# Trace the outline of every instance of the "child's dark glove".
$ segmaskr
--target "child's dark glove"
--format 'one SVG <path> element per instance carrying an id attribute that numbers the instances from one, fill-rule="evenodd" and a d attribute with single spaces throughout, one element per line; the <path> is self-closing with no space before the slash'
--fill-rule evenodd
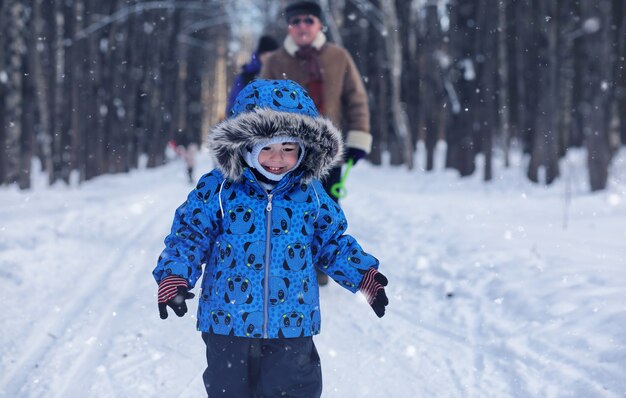
<path id="1" fill-rule="evenodd" d="M 159 283 L 158 292 L 158 306 L 161 319 L 166 319 L 168 316 L 167 306 L 171 307 L 177 316 L 182 317 L 188 310 L 185 300 L 196 296 L 192 293 L 188 292 L 188 284 L 185 279 L 177 276 L 168 276 Z"/>
<path id="2" fill-rule="evenodd" d="M 351 147 L 348 147 L 346 152 L 346 156 L 345 157 L 346 161 L 352 160 L 352 164 L 354 165 L 361 159 L 366 156 L 366 152 L 360 149 L 355 148 Z"/>
<path id="3" fill-rule="evenodd" d="M 385 292 L 384 286 L 388 284 L 387 278 L 381 273 L 371 266 L 364 276 L 359 286 L 359 289 L 364 295 L 378 317 L 381 318 L 385 312 L 385 308 L 389 302 Z"/>

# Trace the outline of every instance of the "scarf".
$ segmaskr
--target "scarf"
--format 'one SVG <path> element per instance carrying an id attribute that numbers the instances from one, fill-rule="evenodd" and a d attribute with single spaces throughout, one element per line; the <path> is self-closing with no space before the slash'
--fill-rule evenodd
<path id="1" fill-rule="evenodd" d="M 300 48 L 296 53 L 296 57 L 307 60 L 308 68 L 308 82 L 307 89 L 308 93 L 318 110 L 320 114 L 324 114 L 323 99 L 323 78 L 318 56 L 320 52 L 315 48 L 309 45 L 308 47 Z"/>
<path id="2" fill-rule="evenodd" d="M 271 192 L 275 187 L 278 183 L 280 181 L 275 181 L 271 180 L 267 177 L 259 172 L 258 170 L 254 168 L 250 168 L 251 171 L 256 178 L 259 183 L 267 192 Z"/>

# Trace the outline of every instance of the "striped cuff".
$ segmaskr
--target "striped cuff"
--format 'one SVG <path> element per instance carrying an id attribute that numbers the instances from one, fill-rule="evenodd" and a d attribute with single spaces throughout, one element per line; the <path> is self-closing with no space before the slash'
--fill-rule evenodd
<path id="1" fill-rule="evenodd" d="M 375 277 L 378 272 L 374 267 L 370 267 L 364 276 L 360 284 L 359 288 L 366 298 L 369 304 L 371 305 L 376 297 L 378 291 L 384 289 L 384 286 L 375 280 Z"/>
<path id="2" fill-rule="evenodd" d="M 162 280 L 159 284 L 158 289 L 158 303 L 165 303 L 177 295 L 179 285 L 188 288 L 188 284 L 185 278 L 177 276 L 168 276 Z"/>

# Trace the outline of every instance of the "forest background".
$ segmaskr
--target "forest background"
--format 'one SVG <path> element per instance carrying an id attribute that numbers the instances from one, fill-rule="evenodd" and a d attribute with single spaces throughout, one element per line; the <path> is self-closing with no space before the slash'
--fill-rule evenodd
<path id="1" fill-rule="evenodd" d="M 606 189 L 615 152 L 626 143 L 626 6 L 623 0 L 438 0 L 323 0 L 327 36 L 350 50 L 363 77 L 369 95 L 374 143 L 369 159 L 375 166 L 384 162 L 413 169 L 420 163 L 427 172 L 434 169 L 436 145 L 446 147 L 445 165 L 465 177 L 479 172 L 486 181 L 493 179 L 493 156 L 501 156 L 507 168 L 512 151 L 523 153 L 527 178 L 541 184 L 550 184 L 565 173 L 568 150 L 577 146 L 586 149 L 589 190 Z M 121 173 L 143 167 L 155 167 L 167 162 L 165 147 L 178 132 L 199 143 L 204 139 L 210 126 L 223 118 L 229 84 L 254 49 L 258 36 L 266 32 L 282 40 L 287 29 L 281 13 L 285 1 L 257 0 L 244 1 L 208 0 L 185 1 L 1 0 L 0 13 L 0 184 L 30 188 L 35 171 L 46 173 L 49 183 L 77 184 L 106 173 Z"/>

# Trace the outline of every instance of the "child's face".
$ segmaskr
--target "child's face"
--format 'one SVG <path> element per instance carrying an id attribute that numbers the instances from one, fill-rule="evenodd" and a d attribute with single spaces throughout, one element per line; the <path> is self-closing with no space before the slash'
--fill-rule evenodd
<path id="1" fill-rule="evenodd" d="M 299 145 L 300 144 L 287 142 L 268 145 L 263 148 L 259 154 L 258 160 L 261 166 L 267 171 L 274 174 L 283 174 L 291 170 L 296 164 L 298 159 Z"/>

